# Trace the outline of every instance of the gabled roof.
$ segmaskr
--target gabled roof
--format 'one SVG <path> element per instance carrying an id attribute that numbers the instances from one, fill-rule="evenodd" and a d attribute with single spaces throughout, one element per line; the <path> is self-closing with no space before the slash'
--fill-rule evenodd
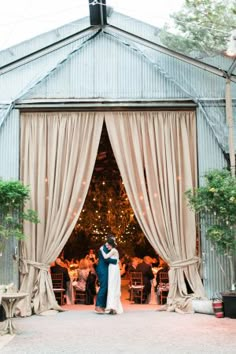
<path id="1" fill-rule="evenodd" d="M 160 44 L 158 35 L 159 29 L 130 17 L 114 12 L 112 12 L 110 17 L 108 17 L 108 25 L 103 28 L 104 32 L 107 29 L 113 33 L 133 41 L 137 44 L 140 44 L 163 53 L 212 73 L 219 76 L 225 77 L 229 77 L 232 81 L 236 82 L 236 76 L 235 71 L 236 63 L 236 59 L 233 60 L 228 67 L 220 67 L 217 65 L 210 64 L 211 59 L 201 61 L 165 47 Z M 99 29 L 99 27 L 94 26 L 90 26 L 89 17 L 84 18 L 70 23 L 66 25 L 28 40 L 17 45 L 0 52 L 0 74 L 3 73 L 6 67 L 17 65 L 17 62 L 24 60 L 25 63 L 26 61 L 33 57 L 37 57 L 40 53 L 49 51 L 56 47 L 57 49 L 61 45 L 65 45 L 65 42 L 69 43 L 70 41 L 83 34 L 88 34 Z M 228 61 L 225 58 L 225 63 Z"/>
<path id="2" fill-rule="evenodd" d="M 73 98 L 80 100 L 84 98 L 102 98 L 113 99 L 120 96 L 124 100 L 130 97 L 134 100 L 171 99 L 190 100 L 198 106 L 212 129 L 220 146 L 226 146 L 225 140 L 227 128 L 225 124 L 224 96 L 225 78 L 229 78 L 233 83 L 233 99 L 236 98 L 236 78 L 235 71 L 236 61 L 222 56 L 213 58 L 208 58 L 201 61 L 187 56 L 160 45 L 158 36 L 159 30 L 155 27 L 121 14 L 113 12 L 108 19 L 109 26 L 101 27 L 91 26 L 88 17 L 79 20 L 21 43 L 5 50 L 0 53 L 0 97 L 2 105 L 0 113 L 0 127 L 15 104 L 21 104 L 25 98 L 31 99 L 50 98 L 60 99 Z M 92 68 L 98 57 L 106 62 L 110 46 L 116 43 L 116 50 L 112 53 L 116 56 L 119 47 L 123 62 L 123 66 L 116 67 L 121 63 L 114 58 L 116 66 L 110 66 L 110 70 L 116 71 L 114 77 L 115 82 L 110 93 L 109 78 L 102 87 L 103 77 L 93 76 L 91 81 L 94 87 L 90 87 L 91 91 L 84 91 L 84 85 L 80 91 L 71 92 L 71 85 L 65 87 L 67 91 L 63 91 L 64 82 L 59 81 L 62 68 L 69 77 L 70 69 L 69 63 L 75 67 L 81 67 L 80 76 L 81 82 L 87 84 L 88 78 L 84 74 L 82 65 Z M 130 60 L 136 67 L 136 72 L 132 71 L 133 91 L 126 90 L 131 87 L 129 70 Z M 121 95 L 116 96 L 117 92 L 114 87 L 122 75 L 123 84 L 119 89 L 125 88 Z M 221 102 L 213 111 L 204 102 Z M 88 50 L 86 59 L 90 62 L 85 64 L 84 49 Z M 58 81 L 61 85 L 60 92 L 56 91 Z M 139 68 L 145 69 L 143 76 Z M 104 47 L 107 53 L 101 54 Z M 136 65 L 142 61 L 144 66 Z M 96 57 L 92 51 L 96 49 Z M 135 73 L 140 80 L 136 80 Z M 149 85 L 147 90 L 146 80 Z"/>

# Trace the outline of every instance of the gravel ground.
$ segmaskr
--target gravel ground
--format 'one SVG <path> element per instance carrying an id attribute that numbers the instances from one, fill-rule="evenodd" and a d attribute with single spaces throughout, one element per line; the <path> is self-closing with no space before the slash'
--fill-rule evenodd
<path id="1" fill-rule="evenodd" d="M 161 312 L 156 311 L 158 305 L 132 305 L 127 302 L 124 306 L 124 313 L 120 315 L 99 315 L 94 312 L 94 306 L 78 305 L 64 307 L 66 311 L 52 315 L 42 316 L 33 316 L 25 318 L 17 318 L 13 320 L 21 332 L 13 336 L 0 336 L 0 353 L 37 354 L 71 353 L 86 354 L 123 354 L 165 353 L 172 354 L 208 353 L 236 354 L 236 319 L 225 318 L 219 319 L 212 315 L 196 314 L 188 314 L 182 315 L 177 313 Z"/>

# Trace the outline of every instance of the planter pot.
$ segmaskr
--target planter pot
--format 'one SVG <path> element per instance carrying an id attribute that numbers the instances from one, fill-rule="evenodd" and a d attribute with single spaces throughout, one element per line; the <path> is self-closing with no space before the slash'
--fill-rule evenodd
<path id="1" fill-rule="evenodd" d="M 225 293 L 222 293 L 222 297 L 224 306 L 224 313 L 225 317 L 236 318 L 236 292 L 229 292 Z"/>
<path id="2" fill-rule="evenodd" d="M 223 301 L 219 299 L 215 299 L 214 301 L 213 299 L 213 309 L 216 317 L 219 318 L 223 318 L 224 316 Z"/>
<path id="3" fill-rule="evenodd" d="M 192 301 L 192 305 L 194 312 L 205 314 L 213 315 L 214 313 L 212 304 L 212 300 L 202 299 L 193 299 Z"/>

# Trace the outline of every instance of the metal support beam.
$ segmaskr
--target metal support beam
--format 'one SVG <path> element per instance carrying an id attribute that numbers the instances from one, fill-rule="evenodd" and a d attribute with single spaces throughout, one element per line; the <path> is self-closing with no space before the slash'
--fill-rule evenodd
<path id="1" fill-rule="evenodd" d="M 232 107 L 231 88 L 231 84 L 229 79 L 226 79 L 225 99 L 226 101 L 226 118 L 228 126 L 229 132 L 228 138 L 229 148 L 230 165 L 231 173 L 234 178 L 235 175 L 235 157 L 234 138 L 234 129 L 233 112 Z"/>
<path id="2" fill-rule="evenodd" d="M 99 28 L 100 27 L 89 26 L 91 27 L 86 27 L 86 28 L 67 37 L 60 40 L 29 54 L 9 63 L 0 67 L 0 75 L 4 74 L 13 70 L 19 67 L 35 60 L 41 57 L 61 48 L 69 44 L 74 42 L 79 39 L 81 39 L 82 35 L 86 36 L 96 32 Z"/>
<path id="3" fill-rule="evenodd" d="M 233 72 L 236 67 L 236 58 L 235 58 L 228 70 L 227 73 L 230 79 L 230 75 L 231 76 Z"/>

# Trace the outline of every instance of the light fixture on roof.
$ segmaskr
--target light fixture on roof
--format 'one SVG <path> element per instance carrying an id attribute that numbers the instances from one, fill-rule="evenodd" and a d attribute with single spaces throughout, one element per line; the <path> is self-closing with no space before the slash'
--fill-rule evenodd
<path id="1" fill-rule="evenodd" d="M 228 47 L 226 53 L 228 56 L 236 58 L 236 30 L 233 30 L 231 34 L 230 41 L 229 39 Z"/>
<path id="2" fill-rule="evenodd" d="M 89 4 L 90 20 L 90 24 L 93 26 L 103 26 L 107 24 L 107 13 L 106 0 L 89 0 Z"/>

